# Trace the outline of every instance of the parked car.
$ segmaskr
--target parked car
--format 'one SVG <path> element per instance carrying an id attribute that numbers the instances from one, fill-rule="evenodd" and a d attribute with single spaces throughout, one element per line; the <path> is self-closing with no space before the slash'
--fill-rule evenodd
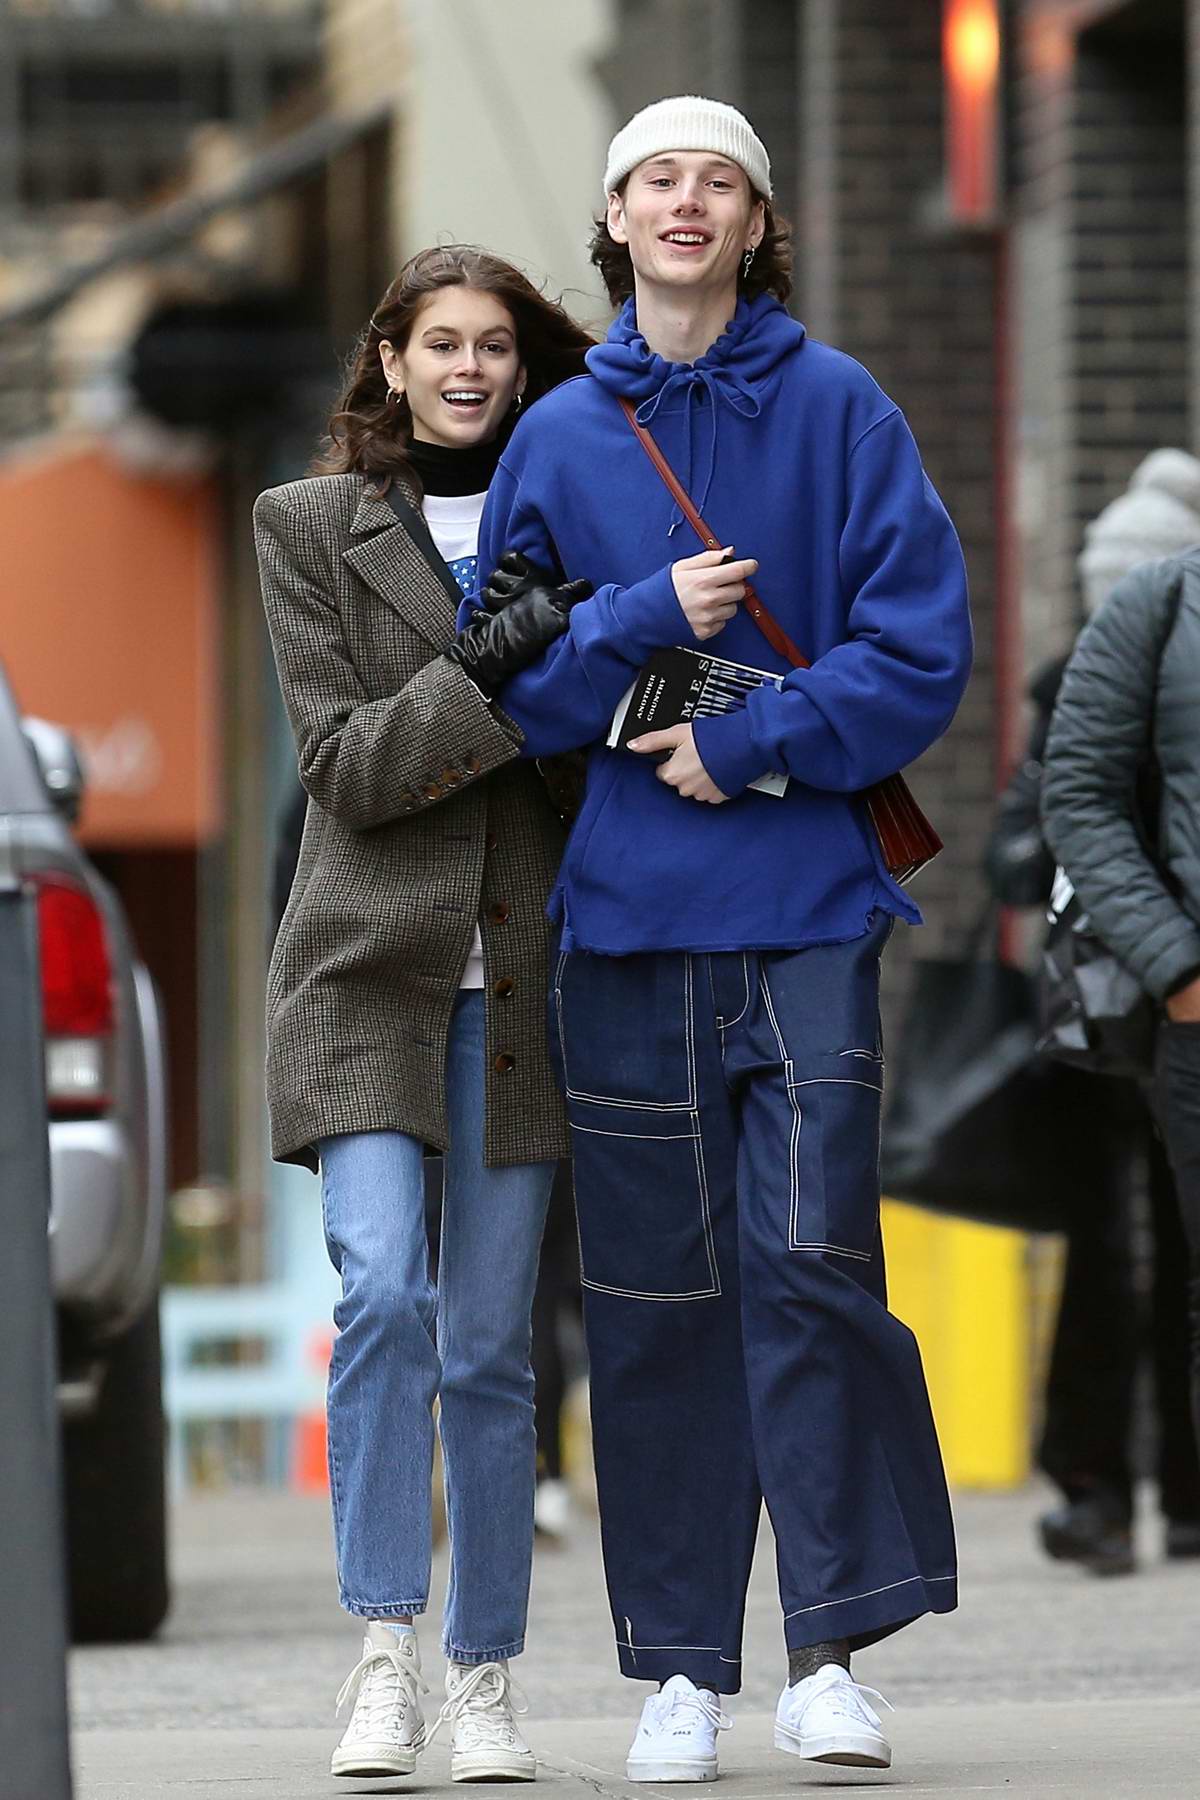
<path id="1" fill-rule="evenodd" d="M 58 1331 L 68 1574 L 72 1629 L 77 1641 L 144 1639 L 160 1625 L 167 1608 L 164 1448 L 158 1306 L 166 1178 L 166 1095 L 160 1017 L 152 979 L 136 955 L 119 901 L 71 834 L 84 783 L 69 734 L 41 720 L 22 719 L 0 670 L 0 825 L 21 876 L 36 892 L 44 1023 L 45 1076 L 51 1168 L 50 1268 Z"/>

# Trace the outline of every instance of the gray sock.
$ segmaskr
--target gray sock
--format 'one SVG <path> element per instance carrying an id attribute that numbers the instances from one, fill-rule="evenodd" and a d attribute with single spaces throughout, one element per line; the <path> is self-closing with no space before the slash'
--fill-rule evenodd
<path id="1" fill-rule="evenodd" d="M 835 1664 L 850 1672 L 850 1654 L 847 1640 L 834 1640 L 788 1651 L 788 1685 L 793 1686 L 802 1680 L 814 1674 L 822 1667 L 828 1664 Z"/>

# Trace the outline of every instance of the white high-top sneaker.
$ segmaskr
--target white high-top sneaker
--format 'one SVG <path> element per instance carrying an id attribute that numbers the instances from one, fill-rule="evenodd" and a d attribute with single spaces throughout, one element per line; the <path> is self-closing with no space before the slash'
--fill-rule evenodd
<path id="1" fill-rule="evenodd" d="M 808 1760 L 848 1766 L 887 1768 L 891 1766 L 891 1748 L 881 1730 L 881 1721 L 865 1696 L 869 1696 L 892 1711 L 889 1703 L 876 1690 L 857 1685 L 846 1670 L 835 1664 L 825 1664 L 814 1674 L 789 1687 L 785 1686 L 777 1707 L 774 1736 L 775 1747 Z"/>
<path id="2" fill-rule="evenodd" d="M 695 1782 L 715 1780 L 718 1774 L 717 1733 L 733 1725 L 723 1711 L 718 1697 L 709 1690 L 697 1688 L 684 1674 L 672 1676 L 658 1693 L 647 1698 L 626 1762 L 627 1778 L 633 1782 Z"/>
<path id="3" fill-rule="evenodd" d="M 345 1732 L 331 1759 L 332 1775 L 359 1777 L 412 1774 L 427 1735 L 419 1696 L 429 1690 L 421 1675 L 420 1657 L 415 1631 L 398 1633 L 380 1622 L 368 1622 L 362 1657 L 347 1678 L 337 1698 L 337 1711 L 353 1699 L 353 1710 Z"/>
<path id="4" fill-rule="evenodd" d="M 525 1704 L 513 1705 L 512 1692 L 517 1689 L 506 1662 L 489 1662 L 471 1666 L 448 1664 L 446 1679 L 446 1698 L 429 1738 L 447 1724 L 451 1725 L 451 1779 L 457 1781 L 530 1781 L 536 1779 L 536 1761 L 515 1722 L 514 1714 L 527 1711 Z"/>

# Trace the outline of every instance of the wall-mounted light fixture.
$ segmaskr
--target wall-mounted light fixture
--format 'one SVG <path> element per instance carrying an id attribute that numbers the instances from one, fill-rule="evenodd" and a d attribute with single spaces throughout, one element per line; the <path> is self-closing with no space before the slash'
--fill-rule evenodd
<path id="1" fill-rule="evenodd" d="M 1000 201 L 1000 100 L 1001 33 L 998 0 L 943 0 L 943 67 L 945 112 L 947 210 L 956 223 L 985 226 L 995 221 Z"/>

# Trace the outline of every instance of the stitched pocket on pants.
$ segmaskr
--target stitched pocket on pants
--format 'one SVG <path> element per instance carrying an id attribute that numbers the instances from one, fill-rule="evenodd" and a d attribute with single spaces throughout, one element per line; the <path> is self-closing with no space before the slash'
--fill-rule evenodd
<path id="1" fill-rule="evenodd" d="M 553 988 L 560 1052 L 569 1101 L 643 1113 L 667 1115 L 692 1112 L 697 1105 L 692 988 L 692 958 L 682 955 L 666 957 L 589 958 L 586 952 L 559 957 Z M 569 1039 L 564 1020 L 569 1010 L 575 1019 L 587 1018 L 589 1005 L 602 1004 L 606 1014 L 603 1036 L 580 1028 Z M 589 962 L 604 964 L 603 982 L 597 983 Z"/>
<path id="2" fill-rule="evenodd" d="M 572 1132 L 583 1285 L 595 1291 L 645 1301 L 682 1301 L 712 1297 L 721 1292 L 712 1234 L 703 1146 L 696 1112 L 646 1113 L 571 1100 L 567 1103 Z"/>
<path id="3" fill-rule="evenodd" d="M 865 1261 L 874 1254 L 878 1232 L 880 1136 L 882 1087 L 881 1066 L 863 1063 L 861 1073 L 851 1077 L 792 1079 L 786 1085 L 793 1112 L 791 1140 L 789 1250 L 823 1252 Z"/>

